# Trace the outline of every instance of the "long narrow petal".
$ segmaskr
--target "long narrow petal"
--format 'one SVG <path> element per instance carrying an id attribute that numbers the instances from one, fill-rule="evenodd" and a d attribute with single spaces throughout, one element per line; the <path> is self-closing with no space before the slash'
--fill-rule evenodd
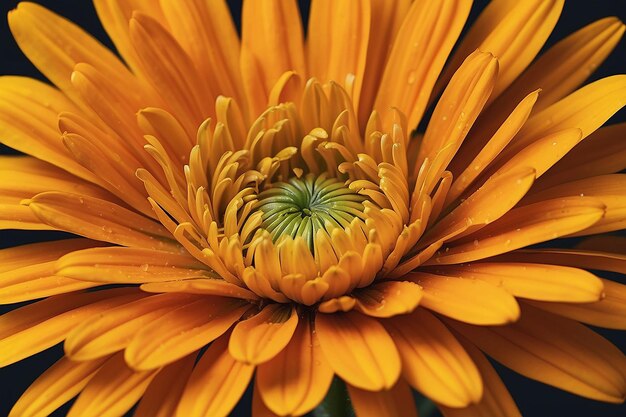
<path id="1" fill-rule="evenodd" d="M 342 85 L 348 78 L 352 78 L 353 87 L 352 96 L 355 103 L 359 102 L 360 93 L 366 62 L 370 29 L 371 10 L 370 1 L 348 0 L 338 2 L 331 0 L 314 0 L 311 6 L 307 36 L 306 55 L 309 75 L 324 83 L 332 80 Z"/>
<path id="2" fill-rule="evenodd" d="M 355 412 L 358 417 L 394 417 L 398 416 L 409 417 L 418 417 L 414 399 L 410 387 L 403 379 L 397 381 L 396 385 L 389 390 L 374 392 L 362 390 L 348 384 L 347 387 L 351 402 Z"/>
<path id="3" fill-rule="evenodd" d="M 626 369 L 626 359 L 622 353 L 608 341 L 581 324 L 546 313 L 531 307 L 525 307 L 520 321 L 510 326 L 500 327 L 471 326 L 455 322 L 449 322 L 453 327 L 469 339 L 487 354 L 508 367 L 523 375 L 585 397 L 603 401 L 621 403 L 626 395 L 626 379 L 624 373 Z"/>
<path id="4" fill-rule="evenodd" d="M 273 0 L 260 0 L 250 2 L 244 2 L 242 13 L 242 42 L 244 46 L 242 50 L 241 63 L 244 86 L 249 99 L 253 117 L 263 112 L 268 104 L 270 92 L 274 85 L 283 74 L 288 71 L 294 71 L 306 80 L 304 54 L 302 20 L 295 0 L 285 0 L 277 2 Z M 259 66 L 258 70 L 250 62 L 257 62 Z"/>
<path id="5" fill-rule="evenodd" d="M 70 294 L 52 297 L 17 309 L 0 316 L 0 366 L 5 366 L 31 356 L 52 346 L 62 341 L 73 328 L 83 321 L 106 310 L 135 300 L 143 296 L 136 289 L 122 288 L 124 289 L 105 290 L 89 293 Z"/>
<path id="6" fill-rule="evenodd" d="M 472 360 L 480 372 L 483 383 L 483 395 L 478 403 L 472 404 L 465 408 L 452 408 L 443 406 L 439 406 L 440 411 L 443 413 L 444 417 L 462 417 L 473 416 L 496 417 L 522 417 L 521 414 L 506 387 L 492 366 L 482 352 L 469 342 L 462 339 L 461 343 Z"/>
<path id="7" fill-rule="evenodd" d="M 60 258 L 56 263 L 55 268 L 58 275 L 91 282 L 124 284 L 129 283 L 137 284 L 194 278 L 213 278 L 213 274 L 201 263 L 191 256 L 187 255 L 148 249 L 117 247 L 106 247 L 104 248 L 93 248 L 72 252 Z"/>
<path id="8" fill-rule="evenodd" d="M 595 326 L 622 330 L 626 330 L 626 286 L 610 280 L 602 279 L 603 285 L 603 297 L 597 302 L 576 304 L 568 303 L 555 303 L 533 302 L 534 306 L 557 315 Z"/>
<path id="9" fill-rule="evenodd" d="M 193 354 L 189 356 L 164 367 L 151 382 L 141 399 L 133 417 L 170 417 L 174 416 L 185 386 L 191 374 L 197 356 Z"/>
<path id="10" fill-rule="evenodd" d="M 626 274 L 626 254 L 612 253 L 618 248 L 611 248 L 613 252 L 579 249 L 528 249 L 515 251 L 507 254 L 502 255 L 494 259 L 509 262 L 534 262 L 538 263 L 568 266 L 587 269 L 593 269 L 605 271 L 610 271 L 622 274 Z"/>
<path id="11" fill-rule="evenodd" d="M 229 342 L 229 352 L 236 360 L 246 363 L 257 365 L 271 359 L 286 347 L 293 335 L 298 323 L 298 314 L 294 307 L 277 304 L 270 304 L 257 314 L 246 320 L 239 322 L 233 329 Z"/>
<path id="12" fill-rule="evenodd" d="M 499 325 L 514 322 L 519 318 L 520 312 L 519 307 L 513 296 L 500 287 L 481 280 L 447 276 L 418 272 L 408 274 L 407 278 L 420 285 L 423 289 L 422 306 L 429 309 L 464 322 L 479 325 Z"/>
<path id="13" fill-rule="evenodd" d="M 321 347 L 325 357 L 333 369 L 342 379 L 356 387 L 372 391 L 391 388 L 399 377 L 401 368 L 400 357 L 392 339 L 382 325 L 375 320 L 354 312 L 329 314 L 317 314 L 315 324 Z"/>
<path id="14" fill-rule="evenodd" d="M 59 230 L 65 231 L 97 240 L 128 246 L 134 246 L 152 249 L 177 251 L 178 245 L 172 241 L 172 237 L 163 226 L 147 218 L 111 202 L 81 195 L 57 192 L 45 192 L 35 196 L 26 202 L 29 208 L 43 221 Z"/>
<path id="15" fill-rule="evenodd" d="M 453 264 L 473 261 L 508 252 L 526 246 L 550 240 L 586 229 L 601 219 L 604 214 L 605 207 L 600 200 L 589 197 L 573 197 L 548 200 L 513 209 L 499 220 L 488 225 L 475 234 L 469 236 L 459 243 L 440 251 L 428 264 Z"/>
<path id="16" fill-rule="evenodd" d="M 255 293 L 245 288 L 228 282 L 220 278 L 212 278 L 205 277 L 181 280 L 145 283 L 141 287 L 142 291 L 157 293 L 182 293 L 199 294 L 238 298 L 246 300 L 257 300 L 260 298 Z"/>
<path id="17" fill-rule="evenodd" d="M 143 394 L 158 371 L 137 372 L 131 369 L 126 365 L 122 353 L 110 358 L 89 381 L 68 413 L 68 417 L 90 417 L 95 415 L 103 417 L 115 417 L 125 414 Z"/>
<path id="18" fill-rule="evenodd" d="M 271 411 L 281 416 L 305 414 L 317 406 L 323 399 L 330 386 L 333 376 L 333 371 L 328 362 L 323 356 L 318 339 L 309 317 L 305 316 L 299 322 L 295 333 L 286 348 L 268 362 L 259 366 L 256 379 L 256 386 L 263 401 Z M 298 366 L 294 366 L 297 362 Z"/>
<path id="19" fill-rule="evenodd" d="M 394 106 L 406 114 L 409 129 L 415 128 L 421 119 L 436 80 L 467 19 L 472 4 L 472 0 L 456 0 L 444 2 L 413 2 L 396 37 L 385 68 L 374 107 L 384 115 Z"/>
<path id="20" fill-rule="evenodd" d="M 561 266 L 526 263 L 509 263 L 490 262 L 486 263 L 474 263 L 465 265 L 442 267 L 436 269 L 437 274 L 482 280 L 501 287 L 514 296 L 524 298 L 541 301 L 576 303 L 587 303 L 600 300 L 603 296 L 604 287 L 601 280 L 591 273 L 581 269 Z"/>
<path id="21" fill-rule="evenodd" d="M 226 417 L 239 400 L 251 380 L 254 370 L 254 366 L 237 361 L 230 354 L 228 348 L 228 341 L 229 335 L 227 334 L 215 341 L 204 354 L 195 367 L 185 389 L 176 413 L 176 417 Z"/>
<path id="22" fill-rule="evenodd" d="M 62 358 L 43 373 L 37 379 L 22 395 L 11 410 L 9 417 L 26 417 L 47 416 L 80 392 L 103 364 L 107 358 L 101 358 L 93 361 L 79 362 L 73 362 L 66 358 Z"/>
<path id="23" fill-rule="evenodd" d="M 436 317 L 423 308 L 420 308 L 410 315 L 398 316 L 384 322 L 385 326 L 393 337 L 402 359 L 403 377 L 416 389 L 431 399 L 441 404 L 453 407 L 463 407 L 479 401 L 482 395 L 482 383 L 480 375 L 475 365 L 456 338 L 452 334 Z"/>
<path id="24" fill-rule="evenodd" d="M 105 315 L 87 319 L 73 330 L 67 337 L 64 344 L 65 353 L 67 357 L 77 361 L 92 360 L 115 352 L 125 348 L 139 331 L 152 322 L 159 320 L 169 312 L 198 299 L 197 296 L 182 294 L 164 294 L 144 298 L 108 310 Z"/>
<path id="25" fill-rule="evenodd" d="M 125 351 L 125 358 L 128 364 L 135 369 L 142 370 L 154 369 L 175 361 L 208 344 L 220 336 L 229 329 L 234 322 L 238 320 L 248 307 L 239 301 L 214 297 L 203 297 L 199 299 L 195 299 L 179 308 L 172 310 L 158 320 L 147 325 L 134 336 Z"/>

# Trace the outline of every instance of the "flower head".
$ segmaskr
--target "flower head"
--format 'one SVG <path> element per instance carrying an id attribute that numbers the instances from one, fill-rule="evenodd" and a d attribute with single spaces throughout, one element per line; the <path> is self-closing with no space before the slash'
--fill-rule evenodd
<path id="1" fill-rule="evenodd" d="M 615 46 L 625 29 L 619 20 L 607 17 L 576 32 L 533 61 L 557 21 L 564 1 L 492 2 L 450 56 L 468 16 L 472 1 L 313 1 L 306 38 L 295 1 L 244 1 L 241 40 L 222 1 L 140 1 L 94 0 L 98 14 L 124 63 L 73 24 L 34 4 L 22 3 L 8 17 L 19 47 L 56 87 L 21 77 L 0 78 L 0 141 L 31 156 L 0 158 L 0 227 L 5 228 L 66 231 L 79 237 L 0 250 L 0 301 L 7 303 L 41 299 L 0 317 L 0 365 L 11 364 L 63 341 L 66 356 L 41 376 L 14 406 L 11 416 L 46 415 L 78 394 L 69 416 L 122 415 L 139 400 L 136 416 L 226 416 L 250 384 L 254 385 L 253 416 L 300 416 L 322 402 L 335 376 L 345 381 L 357 416 L 416 416 L 411 388 L 434 401 L 446 416 L 516 416 L 520 413 L 484 354 L 529 377 L 595 400 L 622 402 L 626 393 L 626 358 L 617 348 L 579 322 L 624 330 L 624 285 L 588 273 L 588 269 L 626 273 L 623 238 L 603 234 L 626 226 L 625 145 L 616 139 L 626 131 L 625 124 L 598 129 L 626 103 L 626 76 L 613 76 L 576 89 Z M 587 236 L 574 250 L 532 246 L 561 238 Z"/>

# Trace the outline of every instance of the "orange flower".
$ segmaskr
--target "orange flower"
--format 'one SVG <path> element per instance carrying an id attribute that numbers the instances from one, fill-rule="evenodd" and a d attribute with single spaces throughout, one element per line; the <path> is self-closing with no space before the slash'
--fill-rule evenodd
<path id="1" fill-rule="evenodd" d="M 626 273 L 626 239 L 603 234 L 626 227 L 626 175 L 616 173 L 626 167 L 625 124 L 599 128 L 626 103 L 626 76 L 609 77 L 577 89 L 619 41 L 625 26 L 615 18 L 605 18 L 574 33 L 533 62 L 559 17 L 564 0 L 492 1 L 449 58 L 468 16 L 472 1 L 313 1 L 305 40 L 296 1 L 248 0 L 243 5 L 241 40 L 223 1 L 94 0 L 96 10 L 125 63 L 71 23 L 32 3 L 22 3 L 9 16 L 11 31 L 22 50 L 56 87 L 22 77 L 0 78 L 0 140 L 30 156 L 0 158 L 0 226 L 4 229 L 59 230 L 81 237 L 0 250 L 0 302 L 9 303 L 43 299 L 0 316 L 0 365 L 6 366 L 64 341 L 65 356 L 36 380 L 13 408 L 11 417 L 45 416 L 78 394 L 69 416 L 122 416 L 139 400 L 135 416 L 226 417 L 253 380 L 253 416 L 300 416 L 315 408 L 324 398 L 335 375 L 345 382 L 358 417 L 416 416 L 411 388 L 433 400 L 446 416 L 519 416 L 519 411 L 484 354 L 526 376 L 597 401 L 622 402 L 626 394 L 626 357 L 615 347 L 581 323 L 626 330 L 626 286 L 593 275 L 587 269 Z M 588 236 L 576 249 L 546 249 L 531 246 L 558 238 Z M 435 107 L 424 133 L 413 133 L 431 104 Z"/>

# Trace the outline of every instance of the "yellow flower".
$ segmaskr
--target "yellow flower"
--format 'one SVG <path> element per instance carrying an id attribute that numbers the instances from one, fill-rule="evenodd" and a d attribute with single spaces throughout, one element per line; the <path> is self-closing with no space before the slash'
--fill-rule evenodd
<path id="1" fill-rule="evenodd" d="M 0 78 L 0 140 L 30 156 L 0 157 L 0 228 L 62 231 L 81 237 L 0 250 L 0 302 L 11 303 L 41 299 L 0 317 L 0 365 L 6 366 L 64 341 L 65 357 L 38 378 L 13 408 L 11 417 L 45 416 L 78 394 L 69 416 L 121 416 L 139 400 L 135 416 L 226 417 L 250 383 L 254 383 L 253 416 L 301 416 L 318 406 L 336 375 L 345 382 L 358 417 L 416 416 L 411 388 L 434 401 L 446 416 L 519 416 L 519 411 L 484 354 L 528 377 L 592 399 L 622 403 L 626 394 L 626 359 L 618 349 L 581 323 L 626 330 L 626 286 L 591 274 L 587 269 L 626 273 L 626 239 L 603 234 L 626 227 L 626 175 L 617 173 L 626 166 L 626 123 L 598 129 L 626 103 L 626 76 L 612 76 L 577 89 L 611 51 L 625 30 L 617 18 L 604 18 L 567 37 L 533 62 L 560 15 L 564 0 L 492 1 L 449 58 L 470 11 L 471 1 L 314 0 L 305 38 L 296 1 L 248 0 L 243 4 L 241 40 L 223 0 L 94 0 L 98 15 L 125 63 L 71 23 L 32 3 L 22 3 L 9 16 L 10 29 L 22 50 L 56 87 L 24 77 Z M 574 250 L 532 246 L 558 238 L 586 236 Z M 423 133 L 414 131 L 431 105 L 435 107 Z"/>

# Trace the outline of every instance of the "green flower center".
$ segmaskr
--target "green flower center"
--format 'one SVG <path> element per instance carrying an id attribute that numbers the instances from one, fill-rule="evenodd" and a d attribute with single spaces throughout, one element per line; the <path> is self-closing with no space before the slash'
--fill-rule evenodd
<path id="1" fill-rule="evenodd" d="M 363 202 L 367 198 L 350 189 L 342 182 L 334 178 L 327 178 L 324 174 L 317 176 L 312 173 L 300 178 L 292 178 L 287 182 L 272 183 L 272 187 L 261 192 L 258 196 L 258 203 L 257 208 L 263 212 L 261 228 L 266 229 L 271 235 L 275 242 L 282 236 L 303 237 L 313 251 L 316 233 L 320 230 L 324 230 L 329 233 L 331 229 L 335 227 L 346 228 L 355 217 L 365 219 Z"/>

